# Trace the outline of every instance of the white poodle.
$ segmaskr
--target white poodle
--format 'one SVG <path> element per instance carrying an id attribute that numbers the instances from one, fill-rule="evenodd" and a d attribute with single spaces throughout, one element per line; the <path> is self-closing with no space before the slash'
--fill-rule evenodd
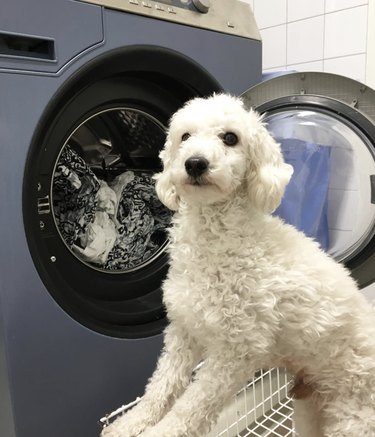
<path id="1" fill-rule="evenodd" d="M 170 233 L 170 269 L 164 285 L 164 301 L 170 322 L 165 332 L 165 345 L 156 369 L 139 404 L 102 431 L 102 437 L 204 437 L 214 422 L 223 405 L 251 378 L 257 369 L 284 365 L 297 376 L 295 394 L 302 399 L 296 401 L 296 423 L 301 437 L 375 437 L 375 314 L 360 292 L 347 270 L 324 253 L 315 242 L 271 214 L 279 204 L 293 169 L 284 163 L 279 146 L 268 133 L 257 113 L 245 110 L 242 100 L 225 95 L 217 95 L 206 99 L 198 98 L 189 102 L 173 116 L 164 150 L 160 154 L 165 169 L 157 177 L 156 191 L 165 205 L 176 211 Z M 192 378 L 192 371 L 200 361 L 204 362 Z"/>

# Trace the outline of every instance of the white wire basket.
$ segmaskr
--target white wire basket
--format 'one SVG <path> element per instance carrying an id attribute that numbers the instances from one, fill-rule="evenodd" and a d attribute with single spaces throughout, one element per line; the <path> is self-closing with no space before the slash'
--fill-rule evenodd
<path id="1" fill-rule="evenodd" d="M 291 387 L 291 381 L 285 369 L 274 368 L 267 370 L 262 370 L 256 373 L 256 377 L 240 390 L 234 398 L 223 410 L 216 425 L 207 437 L 264 437 L 268 436 L 281 437 L 295 436 L 293 422 L 293 405 L 291 397 L 287 394 Z"/>
<path id="2" fill-rule="evenodd" d="M 296 437 L 293 424 L 293 403 L 288 394 L 290 388 L 291 381 L 285 369 L 277 368 L 259 371 L 253 379 L 237 393 L 230 403 L 225 406 L 215 426 L 207 437 Z M 122 414 L 139 402 L 139 397 L 133 402 L 123 406 L 99 420 L 103 425 L 109 424 L 118 416 Z"/>

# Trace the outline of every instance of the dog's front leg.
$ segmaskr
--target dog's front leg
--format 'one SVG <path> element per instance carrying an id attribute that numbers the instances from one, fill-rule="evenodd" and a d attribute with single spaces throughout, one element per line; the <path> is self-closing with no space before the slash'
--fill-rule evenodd
<path id="1" fill-rule="evenodd" d="M 207 433 L 212 425 L 216 420 L 224 405 L 236 392 L 246 380 L 250 372 L 249 380 L 252 375 L 252 369 L 246 368 L 246 375 L 244 372 L 244 362 L 240 363 L 235 357 L 229 357 L 225 360 L 222 355 L 219 357 L 214 357 L 206 359 L 202 366 L 197 372 L 194 379 L 179 399 L 178 398 L 170 411 L 158 424 L 145 430 L 140 437 L 204 437 Z"/>
<path id="2" fill-rule="evenodd" d="M 158 362 L 157 367 L 146 388 L 145 393 L 138 405 L 137 405 L 128 412 L 120 417 L 102 431 L 102 437 L 133 437 L 137 436 L 146 428 L 157 423 L 170 408 L 173 403 L 190 382 L 193 370 L 200 360 L 200 350 L 184 329 L 172 323 L 165 329 L 164 348 Z"/>

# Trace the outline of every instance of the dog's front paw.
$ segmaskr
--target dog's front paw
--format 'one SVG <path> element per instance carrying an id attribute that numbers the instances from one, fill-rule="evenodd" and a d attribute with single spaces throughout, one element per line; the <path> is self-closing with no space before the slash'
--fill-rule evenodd
<path id="1" fill-rule="evenodd" d="M 111 425 L 104 427 L 100 435 L 100 437 L 122 437 L 118 430 L 117 430 Z"/>
<path id="2" fill-rule="evenodd" d="M 146 430 L 139 435 L 139 437 L 162 437 L 162 436 L 160 433 L 160 429 L 156 426 L 148 428 Z M 163 436 L 164 437 L 164 434 Z"/>
<path id="3" fill-rule="evenodd" d="M 186 433 L 182 433 L 172 428 L 164 429 L 166 428 L 157 425 L 147 429 L 138 436 L 141 437 L 186 437 L 187 435 Z"/>
<path id="4" fill-rule="evenodd" d="M 139 405 L 138 405 L 126 413 L 118 417 L 114 422 L 102 429 L 101 437 L 136 437 L 142 433 L 150 423 L 150 418 L 147 411 Z"/>
<path id="5" fill-rule="evenodd" d="M 181 421 L 173 414 L 169 414 L 156 424 L 145 429 L 145 431 L 141 433 L 139 437 L 185 437 L 193 435 L 188 429 L 186 424 Z"/>
<path id="6" fill-rule="evenodd" d="M 102 432 L 100 437 L 136 437 L 140 435 L 145 428 L 145 426 L 141 424 L 140 424 L 136 427 L 124 427 L 119 424 L 115 422 L 116 423 L 114 423 L 103 428 Z"/>

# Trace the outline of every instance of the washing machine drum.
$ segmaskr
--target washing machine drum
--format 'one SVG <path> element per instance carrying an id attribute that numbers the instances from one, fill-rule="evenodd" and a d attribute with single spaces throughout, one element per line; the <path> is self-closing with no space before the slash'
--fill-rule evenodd
<path id="1" fill-rule="evenodd" d="M 155 191 L 153 175 L 162 169 L 158 155 L 165 142 L 166 128 L 170 117 L 187 99 L 220 90 L 219 85 L 207 73 L 185 58 L 158 51 L 159 63 L 153 62 L 154 52 L 143 53 L 142 59 L 150 59 L 150 72 L 143 62 L 142 71 L 132 66 L 132 53 L 123 56 L 123 64 L 119 55 L 97 63 L 66 85 L 48 109 L 34 140 L 27 161 L 24 186 L 24 209 L 26 232 L 35 264 L 48 290 L 61 307 L 77 320 L 90 328 L 108 335 L 127 337 L 149 336 L 161 331 L 166 323 L 160 286 L 167 273 L 168 261 L 166 250 L 168 243 L 167 231 L 173 213 L 159 201 Z M 166 77 L 159 68 L 166 68 L 165 74 L 175 71 L 176 78 Z M 136 53 L 134 59 L 138 62 L 140 54 Z"/>
<path id="2" fill-rule="evenodd" d="M 54 169 L 52 180 L 52 212 L 58 232 L 69 250 L 81 261 L 93 268 L 104 272 L 121 273 L 135 271 L 158 257 L 167 245 L 167 229 L 171 219 L 171 211 L 161 204 L 154 189 L 153 173 L 160 169 L 157 154 L 165 140 L 165 127 L 156 119 L 147 113 L 132 108 L 122 107 L 101 111 L 82 123 L 68 138 L 61 150 Z"/>

